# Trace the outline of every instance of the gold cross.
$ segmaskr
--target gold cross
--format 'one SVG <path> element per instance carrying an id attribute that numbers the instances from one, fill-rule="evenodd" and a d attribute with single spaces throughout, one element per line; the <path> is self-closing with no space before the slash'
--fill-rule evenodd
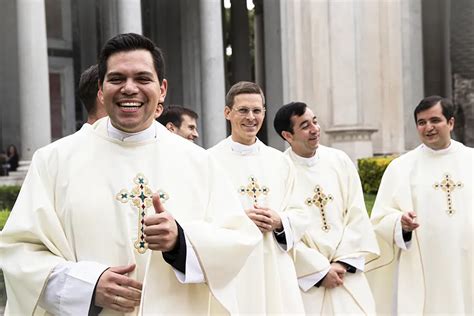
<path id="1" fill-rule="evenodd" d="M 446 210 L 447 214 L 451 216 L 455 213 L 455 211 L 453 207 L 452 195 L 450 194 L 457 188 L 461 188 L 463 187 L 463 183 L 459 182 L 455 183 L 449 174 L 445 174 L 443 179 L 441 183 L 437 183 L 437 182 L 433 185 L 434 189 L 440 189 L 446 193 L 447 203 L 448 209 Z"/>
<path id="2" fill-rule="evenodd" d="M 245 186 L 241 186 L 239 189 L 239 193 L 243 195 L 247 195 L 248 197 L 252 199 L 253 203 L 257 204 L 258 203 L 258 199 L 261 194 L 266 195 L 269 193 L 269 189 L 265 186 L 260 187 L 259 183 L 258 182 L 254 176 L 250 176 L 249 179 L 250 183 Z"/>
<path id="3" fill-rule="evenodd" d="M 138 235 L 136 241 L 134 242 L 134 246 L 140 254 L 145 253 L 148 248 L 148 244 L 145 240 L 144 227 L 145 229 L 144 220 L 148 207 L 149 208 L 153 206 L 152 197 L 153 193 L 148 184 L 147 178 L 140 172 L 132 181 L 136 184 L 129 193 L 126 189 L 122 189 L 116 196 L 116 199 L 121 202 L 124 203 L 130 202 L 131 207 L 137 209 L 139 214 L 138 219 Z M 163 203 L 170 198 L 164 191 L 159 190 L 158 192 L 160 200 Z"/>
<path id="4" fill-rule="evenodd" d="M 321 228 L 323 231 L 328 232 L 331 228 L 331 227 L 327 222 L 325 211 L 325 207 L 330 201 L 334 201 L 332 195 L 328 194 L 328 195 L 324 194 L 322 188 L 318 185 L 316 185 L 314 191 L 315 193 L 313 197 L 309 198 L 306 199 L 305 203 L 309 206 L 314 205 L 320 209 L 320 212 L 322 219 L 323 224 Z"/>

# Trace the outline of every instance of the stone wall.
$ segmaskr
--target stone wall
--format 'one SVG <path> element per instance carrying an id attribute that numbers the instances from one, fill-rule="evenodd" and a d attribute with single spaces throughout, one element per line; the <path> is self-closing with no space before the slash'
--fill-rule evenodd
<path id="1" fill-rule="evenodd" d="M 454 138 L 462 142 L 467 146 L 474 147 L 474 79 L 467 79 L 458 74 L 454 74 L 454 82 L 453 101 L 455 105 L 455 120 Z"/>
<path id="2" fill-rule="evenodd" d="M 474 1 L 470 0 L 457 0 L 455 1 L 451 1 L 451 11 L 450 26 L 451 30 L 450 35 L 450 47 L 451 51 L 452 73 L 461 75 L 465 78 L 469 78 L 474 79 Z"/>

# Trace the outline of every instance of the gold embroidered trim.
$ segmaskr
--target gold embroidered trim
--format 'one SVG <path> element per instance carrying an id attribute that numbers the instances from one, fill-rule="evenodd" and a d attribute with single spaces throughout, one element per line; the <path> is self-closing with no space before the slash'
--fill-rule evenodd
<path id="1" fill-rule="evenodd" d="M 443 177 L 443 179 L 440 183 L 436 182 L 433 186 L 435 190 L 440 189 L 444 192 L 446 193 L 447 206 L 448 208 L 446 211 L 449 216 L 451 216 L 456 212 L 454 208 L 453 207 L 453 199 L 451 193 L 457 188 L 461 188 L 463 187 L 463 183 L 459 182 L 455 183 L 452 179 L 450 175 L 446 173 Z"/>
<path id="2" fill-rule="evenodd" d="M 305 203 L 309 206 L 314 205 L 320 209 L 320 212 L 323 224 L 321 228 L 324 232 L 329 232 L 331 228 L 332 227 L 328 224 L 326 216 L 325 207 L 330 201 L 333 201 L 333 196 L 329 194 L 327 195 L 324 193 L 322 188 L 318 185 L 316 185 L 314 190 L 315 194 L 311 197 L 306 199 Z"/>
<path id="3" fill-rule="evenodd" d="M 243 195 L 247 195 L 252 200 L 254 204 L 258 204 L 258 200 L 261 195 L 268 195 L 269 191 L 269 188 L 265 186 L 260 186 L 257 180 L 254 176 L 250 176 L 249 178 L 249 182 L 247 185 L 243 186 L 240 187 L 238 192 Z"/>

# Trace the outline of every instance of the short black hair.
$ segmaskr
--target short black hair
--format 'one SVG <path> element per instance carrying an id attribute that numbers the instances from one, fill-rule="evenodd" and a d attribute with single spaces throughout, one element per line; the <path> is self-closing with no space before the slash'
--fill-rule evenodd
<path id="1" fill-rule="evenodd" d="M 454 108 L 452 103 L 450 99 L 446 98 L 437 95 L 434 95 L 423 98 L 417 106 L 414 111 L 414 115 L 415 123 L 417 123 L 417 114 L 430 108 L 440 103 L 442 109 L 442 113 L 444 117 L 445 117 L 447 121 L 454 117 Z"/>
<path id="2" fill-rule="evenodd" d="M 278 110 L 276 114 L 273 122 L 275 130 L 279 136 L 285 139 L 282 135 L 282 131 L 287 131 L 293 134 L 293 124 L 290 118 L 295 115 L 299 117 L 305 113 L 308 104 L 301 102 L 291 102 L 291 103 L 284 105 Z"/>
<path id="3" fill-rule="evenodd" d="M 98 90 L 98 82 L 99 78 L 98 71 L 98 66 L 99 65 L 95 64 L 86 69 L 81 75 L 78 88 L 78 96 L 84 106 L 89 114 L 96 112 L 96 101 Z"/>
<path id="4" fill-rule="evenodd" d="M 99 79 L 101 84 L 103 84 L 104 78 L 107 71 L 107 61 L 110 56 L 116 53 L 141 49 L 149 51 L 151 53 L 154 65 L 160 84 L 161 84 L 165 76 L 165 63 L 162 51 L 148 38 L 142 35 L 131 33 L 126 33 L 117 35 L 107 41 L 99 54 L 99 60 L 98 64 L 99 72 Z"/>
<path id="5" fill-rule="evenodd" d="M 163 125 L 165 125 L 170 122 L 178 128 L 180 128 L 183 120 L 183 115 L 187 115 L 196 120 L 199 118 L 198 114 L 192 110 L 188 108 L 178 105 L 170 105 L 165 108 L 163 112 L 156 120 Z"/>

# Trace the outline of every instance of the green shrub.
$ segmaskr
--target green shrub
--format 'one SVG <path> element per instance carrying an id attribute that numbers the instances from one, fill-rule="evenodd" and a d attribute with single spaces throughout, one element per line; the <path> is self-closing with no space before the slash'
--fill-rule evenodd
<path id="1" fill-rule="evenodd" d="M 0 186 L 0 210 L 5 209 L 12 209 L 20 190 L 20 186 Z"/>
<path id="2" fill-rule="evenodd" d="M 365 203 L 368 215 L 370 216 L 375 200 L 376 196 L 375 194 L 369 194 L 365 193 L 364 196 Z"/>
<path id="3" fill-rule="evenodd" d="M 10 210 L 8 209 L 2 209 L 4 210 L 0 210 L 0 230 L 2 230 L 10 214 Z"/>
<path id="4" fill-rule="evenodd" d="M 375 194 L 377 193 L 383 174 L 389 164 L 397 156 L 379 156 L 381 157 L 363 158 L 358 160 L 358 169 L 361 180 L 364 193 Z"/>
<path id="5" fill-rule="evenodd" d="M 6 304 L 7 299 L 6 295 L 6 291 L 5 287 L 3 273 L 1 269 L 0 271 L 0 307 L 5 306 Z M 0 314 L 2 314 L 1 311 Z"/>
<path id="6" fill-rule="evenodd" d="M 6 292 L 4 281 L 2 270 L 0 268 L 0 307 L 6 305 L 6 299 L 7 301 Z M 10 210 L 6 209 L 0 209 L 0 231 L 2 230 L 4 226 L 9 214 L 10 214 Z"/>

